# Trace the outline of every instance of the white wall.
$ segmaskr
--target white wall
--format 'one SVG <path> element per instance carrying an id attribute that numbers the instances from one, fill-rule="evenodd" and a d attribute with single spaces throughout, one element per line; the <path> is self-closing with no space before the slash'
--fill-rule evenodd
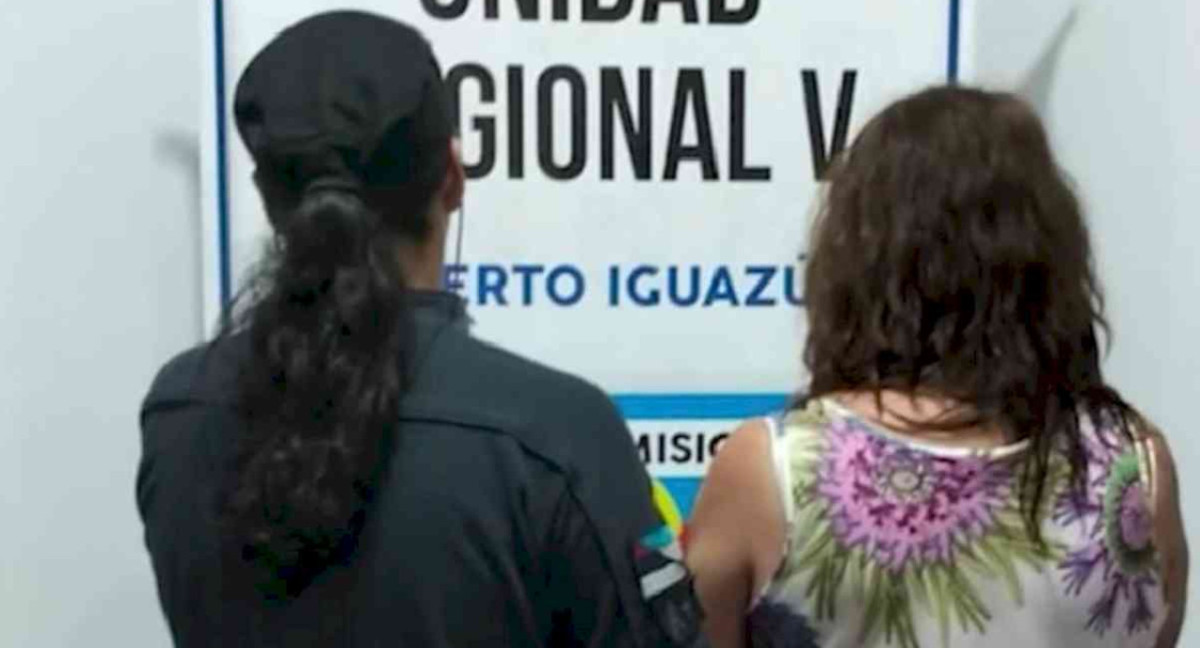
<path id="1" fill-rule="evenodd" d="M 155 368 L 172 353 L 198 339 L 200 326 L 197 158 L 201 14 L 197 2 L 144 0 L 63 3 L 5 0 L 0 17 L 0 226 L 0 565 L 0 645 L 51 648 L 83 645 L 166 646 L 131 491 L 138 452 L 136 413 L 139 400 Z M 1107 370 L 1124 392 L 1167 428 L 1180 464 L 1191 536 L 1200 548 L 1200 438 L 1192 433 L 1200 390 L 1200 345 L 1187 329 L 1200 322 L 1200 217 L 1191 198 L 1200 183 L 1200 9 L 1186 0 L 1087 0 L 1068 29 L 1059 30 L 1060 47 L 1030 54 L 1017 30 L 1034 10 L 1056 21 L 1045 0 L 964 0 L 972 4 L 968 28 L 979 28 L 980 44 L 967 66 L 1020 82 L 1043 109 L 1066 166 L 1073 172 L 1089 205 L 1117 339 Z M 1200 624 L 1192 623 L 1182 645 L 1200 647 Z"/>
<path id="2" fill-rule="evenodd" d="M 118 646 L 147 647 L 168 645 L 134 507 L 133 482 L 139 450 L 137 409 L 154 370 L 172 353 L 196 341 L 200 332 L 197 138 L 200 94 L 198 3 L 190 1 L 60 2 L 4 0 L 0 12 L 0 336 L 0 558 L 4 562 L 0 595 L 0 646 Z"/>
<path id="3" fill-rule="evenodd" d="M 982 81 L 1020 88 L 1040 108 L 1065 167 L 1073 175 L 1087 204 L 1115 337 L 1106 369 L 1111 380 L 1165 429 L 1179 465 L 1185 515 L 1197 565 L 1200 561 L 1200 437 L 1196 433 L 1200 387 L 1200 218 L 1196 197 L 1200 181 L 1200 9 L 1194 0 L 1082 0 L 1074 4 L 1057 0 L 964 0 L 974 4 L 970 28 L 977 29 L 973 66 Z M 1200 624 L 1193 620 L 1187 628 L 1181 646 L 1200 646 Z M 1050 37 L 1031 50 L 1024 25 L 1041 21 L 1032 31 Z M 1200 605 L 1200 589 L 1193 582 L 1192 619 Z"/>

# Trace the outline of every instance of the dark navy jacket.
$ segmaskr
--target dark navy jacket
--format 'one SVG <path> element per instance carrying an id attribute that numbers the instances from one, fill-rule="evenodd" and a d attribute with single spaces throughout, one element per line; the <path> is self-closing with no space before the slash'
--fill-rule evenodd
<path id="1" fill-rule="evenodd" d="M 649 484 L 626 427 L 613 405 L 596 387 L 480 342 L 469 335 L 461 302 L 445 294 L 417 295 L 414 382 L 405 397 L 387 479 L 373 504 L 356 553 L 347 566 L 331 568 L 293 600 L 276 604 L 229 585 L 213 505 L 243 425 L 233 401 L 236 377 L 250 350 L 240 335 L 187 352 L 169 363 L 156 379 L 142 410 L 143 454 L 136 494 L 164 610 L 177 646 L 407 646 L 423 648 L 483 646 L 635 646 L 688 645 L 697 640 L 699 614 L 686 582 L 660 600 L 645 600 L 639 582 L 646 574 L 633 554 L 639 539 L 661 527 Z"/>

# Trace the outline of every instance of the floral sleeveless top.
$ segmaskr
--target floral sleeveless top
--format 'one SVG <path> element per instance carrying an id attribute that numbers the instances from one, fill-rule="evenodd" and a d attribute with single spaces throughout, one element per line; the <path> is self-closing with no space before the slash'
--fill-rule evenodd
<path id="1" fill-rule="evenodd" d="M 828 398 L 772 422 L 775 466 L 788 515 L 788 544 L 780 570 L 749 614 L 752 642 L 756 648 L 938 648 L 945 647 L 1002 648 L 1153 647 L 1165 613 L 1152 533 L 1151 456 L 1116 432 L 1081 421 L 1089 460 L 1086 493 L 1070 487 L 1065 457 L 1052 460 L 1050 498 L 1042 525 L 1043 543 L 1030 540 L 1015 487 L 1023 443 L 986 451 L 951 449 L 918 443 L 871 424 Z"/>

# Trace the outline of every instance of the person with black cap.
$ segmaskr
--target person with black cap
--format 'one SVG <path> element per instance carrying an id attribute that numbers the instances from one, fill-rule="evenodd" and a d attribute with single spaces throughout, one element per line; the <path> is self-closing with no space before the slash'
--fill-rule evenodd
<path id="1" fill-rule="evenodd" d="M 284 31 L 254 59 L 239 82 L 235 100 L 236 125 L 256 164 L 255 178 L 275 233 L 266 261 L 218 340 L 183 354 L 161 369 L 142 408 L 143 454 L 136 493 L 163 608 L 177 646 L 691 646 L 702 642 L 690 578 L 652 500 L 651 487 L 622 419 L 601 391 L 581 380 L 535 364 L 471 338 L 461 300 L 440 290 L 447 220 L 460 205 L 465 185 L 450 107 L 434 53 L 419 32 L 401 23 L 356 11 L 313 16 Z"/>

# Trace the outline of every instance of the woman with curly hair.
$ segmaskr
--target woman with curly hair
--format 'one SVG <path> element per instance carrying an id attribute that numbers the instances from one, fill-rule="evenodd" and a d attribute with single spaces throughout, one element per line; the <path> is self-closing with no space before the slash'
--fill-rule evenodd
<path id="1" fill-rule="evenodd" d="M 697 505 L 687 547 L 711 635 L 719 646 L 753 646 L 1048 648 L 1174 646 L 1184 615 L 1187 563 L 1173 463 L 1165 439 L 1102 378 L 1096 331 L 1106 327 L 1082 208 L 1056 163 L 1040 120 L 1015 96 L 942 86 L 902 99 L 871 120 L 835 167 L 812 235 L 806 279 L 809 330 L 805 358 L 812 384 L 791 411 L 744 425 L 721 450 Z"/>

